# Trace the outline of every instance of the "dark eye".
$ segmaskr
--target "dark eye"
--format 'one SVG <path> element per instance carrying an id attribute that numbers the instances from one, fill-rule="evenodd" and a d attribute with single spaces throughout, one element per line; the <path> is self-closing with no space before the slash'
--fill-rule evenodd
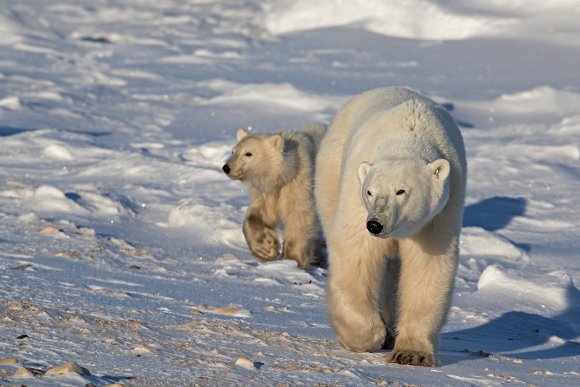
<path id="1" fill-rule="evenodd" d="M 250 152 L 246 152 L 245 155 L 247 157 L 251 157 L 252 155 L 252 153 Z"/>
<path id="2" fill-rule="evenodd" d="M 400 191 L 399 189 L 396 193 L 396 195 L 400 195 L 405 194 L 406 191 L 402 189 Z"/>
<path id="3" fill-rule="evenodd" d="M 372 193 L 369 191 L 371 190 L 367 191 L 367 195 L 372 197 Z"/>

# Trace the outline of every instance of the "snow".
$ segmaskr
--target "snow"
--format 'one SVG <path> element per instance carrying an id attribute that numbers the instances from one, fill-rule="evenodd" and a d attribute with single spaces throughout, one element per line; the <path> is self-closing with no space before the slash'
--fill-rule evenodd
<path id="1" fill-rule="evenodd" d="M 433 1 L 427 0 L 385 1 L 297 0 L 259 1 L 97 0 L 90 3 L 67 0 L 0 1 L 0 334 L 0 384 L 53 385 L 309 385 L 497 385 L 509 383 L 562 386 L 580 384 L 580 271 L 578 227 L 580 223 L 580 89 L 577 67 L 580 62 L 580 7 L 577 1 Z M 358 354 L 347 351 L 336 342 L 325 311 L 326 268 L 301 271 L 293 261 L 260 262 L 249 253 L 241 229 L 249 195 L 244 187 L 221 172 L 240 127 L 260 132 L 291 128 L 313 121 L 330 122 L 338 107 L 353 95 L 369 88 L 399 84 L 417 89 L 445 105 L 461 125 L 468 153 L 469 176 L 460 261 L 449 317 L 441 335 L 441 368 L 426 369 L 386 364 L 384 351 Z"/>
<path id="2" fill-rule="evenodd" d="M 307 0 L 292 1 L 292 0 L 276 2 L 272 10 L 266 16 L 265 26 L 272 34 L 280 34 L 324 27 L 352 25 L 361 25 L 370 31 L 387 36 L 428 40 L 457 40 L 478 36 L 496 34 L 508 28 L 516 20 L 478 13 L 480 14 L 459 13 L 445 9 L 445 5 L 425 0 L 410 0 L 399 2 L 388 2 L 359 0 L 351 1 L 329 0 L 319 2 L 315 13 Z"/>

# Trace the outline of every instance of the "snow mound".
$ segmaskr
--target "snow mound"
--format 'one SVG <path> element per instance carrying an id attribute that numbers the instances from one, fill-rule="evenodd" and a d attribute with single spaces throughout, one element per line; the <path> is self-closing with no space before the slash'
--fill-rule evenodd
<path id="1" fill-rule="evenodd" d="M 36 189 L 32 198 L 33 208 L 38 211 L 51 212 L 63 212 L 73 214 L 84 215 L 103 216 L 107 217 L 112 216 L 126 215 L 130 213 L 130 209 L 125 208 L 124 204 L 116 198 L 110 197 L 106 194 L 99 193 L 95 187 L 88 185 L 80 188 L 74 192 L 62 192 L 57 188 L 50 186 L 42 186 Z"/>
<path id="2" fill-rule="evenodd" d="M 561 271 L 553 272 L 542 278 L 542 281 L 534 281 L 517 277 L 514 275 L 507 275 L 498 265 L 489 265 L 482 273 L 477 284 L 477 288 L 479 292 L 497 294 L 501 294 L 501 298 L 512 297 L 520 300 L 519 304 L 542 304 L 542 307 L 551 307 L 555 309 L 564 309 L 571 306 L 568 304 L 575 301 L 567 299 L 571 289 L 575 290 L 574 294 L 577 292 L 569 275 Z"/>
<path id="3" fill-rule="evenodd" d="M 496 233 L 490 232 L 478 227 L 466 227 L 462 229 L 460 250 L 462 255 L 469 256 L 502 257 L 512 261 L 519 261 L 528 262 L 529 259 L 523 250 L 516 246 L 510 241 Z"/>
<path id="4" fill-rule="evenodd" d="M 17 207 L 21 205 L 28 210 L 45 215 L 66 214 L 80 216 L 87 216 L 104 217 L 124 215 L 131 213 L 131 209 L 125 207 L 122 197 L 120 200 L 105 193 L 100 193 L 97 188 L 89 184 L 85 185 L 80 185 L 70 190 L 64 191 L 52 185 L 44 184 L 37 187 L 14 183 L 4 189 L 0 190 L 0 198 L 5 198 L 12 199 L 12 205 Z"/>
<path id="5" fill-rule="evenodd" d="M 43 152 L 44 156 L 57 160 L 66 161 L 71 161 L 75 159 L 70 152 L 65 146 L 57 144 L 51 144 L 45 148 Z"/>
<path id="6" fill-rule="evenodd" d="M 322 111 L 328 108 L 337 108 L 345 99 L 341 98 L 326 96 L 322 96 L 300 90 L 289 83 L 238 84 L 221 80 L 215 80 L 202 83 L 204 86 L 222 93 L 223 94 L 200 102 L 210 104 L 233 103 L 248 103 L 254 105 L 257 103 L 267 105 L 278 105 L 286 108 L 311 112 L 317 112 Z"/>
<path id="7" fill-rule="evenodd" d="M 19 98 L 14 96 L 10 96 L 2 99 L 0 99 L 0 109 L 19 110 L 21 107 L 21 103 Z"/>
<path id="8" fill-rule="evenodd" d="M 57 188 L 49 185 L 43 185 L 26 194 L 29 198 L 30 207 L 37 212 L 46 213 L 48 212 L 53 213 L 60 213 L 58 212 L 80 215 L 86 215 L 87 211 L 73 200 L 66 196 L 66 194 Z"/>
<path id="9" fill-rule="evenodd" d="M 513 124 L 514 122 L 535 124 L 539 122 L 551 122 L 555 123 L 564 119 L 578 115 L 578 106 L 580 106 L 580 93 L 569 90 L 556 88 L 544 85 L 535 87 L 530 89 L 507 93 L 502 94 L 496 98 L 474 102 L 475 101 L 467 101 L 461 102 L 465 111 L 479 112 L 477 115 L 487 116 L 487 120 L 491 123 L 500 124 Z"/>
<path id="10" fill-rule="evenodd" d="M 184 150 L 180 155 L 183 160 L 202 166 L 213 167 L 221 171 L 221 167 L 228 158 L 231 153 L 232 144 L 225 144 L 221 142 L 212 142 L 188 149 Z"/>
<path id="11" fill-rule="evenodd" d="M 350 25 L 355 25 L 376 33 L 389 36 L 404 38 L 434 40 L 459 40 L 477 36 L 491 35 L 499 33 L 516 23 L 515 19 L 490 15 L 461 14 L 445 8 L 441 5 L 427 0 L 389 1 L 378 1 L 356 0 L 351 1 L 331 0 L 318 1 L 315 6 L 311 1 L 303 0 L 293 1 L 285 0 L 276 3 L 269 9 L 264 23 L 267 30 L 274 35 L 319 28 Z"/>
<path id="12" fill-rule="evenodd" d="M 22 38 L 20 34 L 20 28 L 10 20 L 10 18 L 0 13 L 0 45 L 4 45 L 8 46 L 13 45 L 22 41 Z"/>
<path id="13" fill-rule="evenodd" d="M 225 214 L 233 214 L 229 216 L 240 217 L 241 215 L 238 211 L 231 206 L 223 203 L 218 207 L 211 207 L 186 199 L 177 204 L 169 213 L 167 225 L 161 225 L 171 228 L 187 228 L 188 232 L 198 235 L 199 238 L 198 243 L 208 243 L 216 245 L 224 245 L 236 248 L 246 248 L 245 242 L 241 230 L 239 219 L 231 219 Z"/>
<path id="14" fill-rule="evenodd" d="M 506 113 L 521 114 L 527 114 L 531 113 L 538 114 L 557 113 L 562 116 L 573 115 L 578 112 L 578 106 L 580 106 L 580 94 L 564 90 L 560 90 L 547 86 L 542 86 L 531 89 L 511 94 L 503 94 L 492 103 L 496 106 L 496 110 L 505 111 Z"/>
<path id="15" fill-rule="evenodd" d="M 313 275 L 298 268 L 297 264 L 294 260 L 283 259 L 264 263 L 258 267 L 258 272 L 265 276 L 261 280 L 273 279 L 280 284 L 289 284 L 307 287 L 310 291 L 309 296 L 320 297 L 323 295 L 324 287 Z"/>
<path id="16" fill-rule="evenodd" d="M 52 162 L 61 163 L 65 165 L 74 162 L 97 162 L 112 156 L 115 152 L 90 144 L 91 136 L 85 134 L 69 132 L 53 129 L 40 129 L 36 130 L 16 129 L 11 135 L 0 137 L 2 145 L 0 149 L 0 161 L 8 165 L 18 165 L 22 167 L 29 167 L 47 169 L 51 166 Z"/>

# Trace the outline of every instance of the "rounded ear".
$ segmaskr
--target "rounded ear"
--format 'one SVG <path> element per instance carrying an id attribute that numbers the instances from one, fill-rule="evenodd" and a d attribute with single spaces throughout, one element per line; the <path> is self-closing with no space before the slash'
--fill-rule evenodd
<path id="1" fill-rule="evenodd" d="M 450 164 L 447 160 L 443 159 L 438 159 L 428 164 L 426 168 L 428 169 L 429 173 L 433 175 L 436 178 L 440 180 L 445 181 L 450 173 Z"/>
<path id="2" fill-rule="evenodd" d="M 361 162 L 358 168 L 357 172 L 360 184 L 363 185 L 367 175 L 372 165 L 368 162 L 364 161 L 362 162 Z"/>
<path id="3" fill-rule="evenodd" d="M 280 150 L 278 151 L 283 151 L 284 147 L 284 139 L 280 134 L 276 134 L 271 136 L 267 140 L 271 146 L 275 149 Z"/>
<path id="4" fill-rule="evenodd" d="M 250 134 L 245 130 L 246 129 L 241 128 L 237 130 L 236 136 L 238 141 L 242 140 L 244 138 Z"/>

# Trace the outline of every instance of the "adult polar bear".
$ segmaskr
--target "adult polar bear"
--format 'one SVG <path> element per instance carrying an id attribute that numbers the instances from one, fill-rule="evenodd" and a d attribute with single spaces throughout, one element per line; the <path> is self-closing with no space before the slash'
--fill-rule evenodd
<path id="1" fill-rule="evenodd" d="M 315 188 L 317 207 L 327 241 L 329 265 L 329 276 L 327 288 L 327 305 L 329 316 L 340 343 L 353 351 L 366 351 L 395 345 L 387 360 L 394 363 L 426 366 L 438 366 L 436 354 L 439 332 L 447 315 L 458 259 L 458 244 L 462 221 L 466 179 L 466 161 L 462 136 L 456 123 L 445 109 L 424 96 L 404 88 L 380 88 L 357 95 L 339 110 L 321 145 L 317 158 Z"/>

